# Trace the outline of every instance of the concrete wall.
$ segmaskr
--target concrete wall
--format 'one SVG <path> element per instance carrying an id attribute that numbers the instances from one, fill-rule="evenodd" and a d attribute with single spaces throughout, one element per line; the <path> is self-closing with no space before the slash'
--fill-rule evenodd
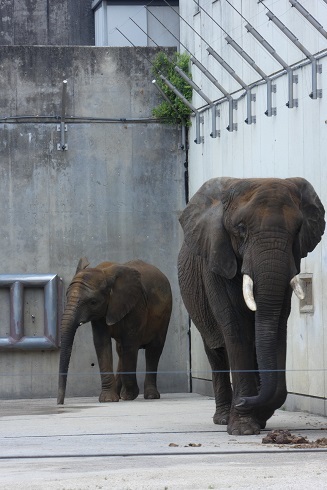
<path id="1" fill-rule="evenodd" d="M 152 107 L 158 103 L 158 94 L 151 82 L 148 63 L 140 52 L 132 48 L 56 47 L 0 47 L 0 115 L 0 172 L 1 274 L 50 273 L 61 275 L 66 288 L 74 274 L 79 257 L 86 255 L 93 266 L 104 260 L 123 262 L 136 257 L 157 265 L 170 279 L 173 292 L 174 308 L 166 344 L 159 368 L 159 389 L 166 392 L 188 391 L 188 350 L 187 317 L 180 299 L 177 283 L 176 259 L 182 236 L 177 217 L 184 204 L 184 153 L 178 149 L 179 135 L 177 128 L 160 124 L 150 117 Z M 1 351 L 0 356 L 0 398 L 56 396 L 59 351 Z M 97 362 L 91 336 L 90 323 L 78 329 L 73 350 L 66 396 L 95 396 L 99 394 L 100 386 Z M 43 330 L 42 291 L 27 289 L 25 299 L 25 325 L 28 336 L 38 336 Z M 67 151 L 56 150 L 61 137 L 56 127 L 61 113 L 62 82 L 67 79 Z M 9 290 L 0 289 L 0 337 L 8 334 L 9 316 Z M 155 54 L 156 48 L 143 48 L 148 58 Z M 138 369 L 144 371 L 143 352 Z"/>
<path id="2" fill-rule="evenodd" d="M 62 0 L 58 1 L 38 0 L 1 0 L 0 33 L 0 45 L 94 45 L 94 17 L 91 5 L 93 0 Z"/>
<path id="3" fill-rule="evenodd" d="M 212 124 L 211 112 L 202 98 L 194 92 L 193 103 L 202 113 L 204 119 L 200 129 L 205 142 L 194 144 L 196 124 L 194 120 L 190 135 L 189 165 L 190 185 L 190 196 L 209 178 L 217 176 L 256 177 L 280 177 L 303 176 L 312 183 L 326 208 L 327 202 L 325 149 L 326 145 L 326 125 L 327 101 L 326 83 L 327 59 L 327 40 L 301 15 L 286 0 L 258 2 L 233 1 L 234 10 L 227 2 L 200 2 L 217 24 L 203 11 L 196 12 L 196 7 L 187 0 L 180 0 L 180 13 L 202 37 L 202 41 L 185 23 L 181 21 L 181 41 L 212 74 L 222 86 L 237 102 L 238 108 L 234 112 L 234 121 L 237 125 L 237 131 L 230 132 L 226 129 L 229 123 L 228 103 L 221 92 L 193 65 L 193 79 L 211 100 L 215 101 L 220 112 L 216 122 L 221 137 L 211 138 Z M 313 274 L 313 292 L 314 312 L 301 313 L 299 300 L 294 296 L 288 332 L 287 375 L 289 395 L 286 406 L 290 408 L 303 409 L 326 415 L 327 381 L 326 373 L 327 363 L 326 297 L 327 291 L 326 267 L 327 263 L 327 242 L 325 236 L 321 243 L 301 264 L 302 273 Z M 317 74 L 317 88 L 322 90 L 322 98 L 312 99 L 308 96 L 312 91 L 312 69 L 306 58 L 266 16 L 267 6 L 286 25 L 312 54 L 321 56 L 322 74 Z M 192 357 L 193 389 L 201 393 L 212 393 L 211 375 L 199 334 L 194 328 L 192 332 Z M 287 75 L 280 65 L 243 27 L 247 18 L 255 28 L 288 64 L 294 66 L 298 81 L 294 86 L 294 96 L 299 105 L 290 110 L 286 105 L 289 99 Z M 277 115 L 267 118 L 267 85 L 260 82 L 260 77 L 225 40 L 225 34 L 217 25 L 218 23 L 254 60 L 267 75 L 276 76 L 274 83 L 277 87 L 272 99 Z M 253 84 L 252 94 L 256 96 L 256 101 L 251 103 L 252 114 L 256 116 L 256 123 L 249 125 L 244 122 L 247 116 L 247 103 L 244 90 L 207 51 L 208 44 L 214 48 L 244 82 L 249 85 Z M 301 4 L 326 27 L 326 5 L 322 2 L 314 2 L 302 0 Z"/>

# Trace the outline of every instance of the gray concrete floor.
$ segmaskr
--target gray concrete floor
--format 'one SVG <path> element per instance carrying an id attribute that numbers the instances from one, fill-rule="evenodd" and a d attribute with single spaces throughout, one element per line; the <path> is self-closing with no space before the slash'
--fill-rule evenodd
<path id="1" fill-rule="evenodd" d="M 159 400 L 145 400 L 141 397 L 131 402 L 101 404 L 94 398 L 75 398 L 67 399 L 64 406 L 57 406 L 55 399 L 21 400 L 1 400 L 0 408 L 0 489 L 58 489 L 73 490 L 96 489 L 143 490 L 216 489 L 327 489 L 327 473 L 326 469 L 327 449 L 301 449 L 292 447 L 262 444 L 262 439 L 270 429 L 289 429 L 293 434 L 305 436 L 311 441 L 327 436 L 327 418 L 298 412 L 294 413 L 279 410 L 270 420 L 267 427 L 260 435 L 236 437 L 228 435 L 224 427 L 213 425 L 214 399 L 194 394 L 166 394 Z"/>

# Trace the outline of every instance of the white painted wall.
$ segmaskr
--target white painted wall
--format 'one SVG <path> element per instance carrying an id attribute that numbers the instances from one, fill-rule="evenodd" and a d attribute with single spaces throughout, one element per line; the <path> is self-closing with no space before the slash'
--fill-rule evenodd
<path id="1" fill-rule="evenodd" d="M 195 2 L 188 0 L 180 0 L 180 15 L 201 35 L 201 39 L 185 22 L 181 21 L 181 42 L 216 78 L 226 91 L 238 100 L 238 108 L 234 113 L 237 131 L 228 132 L 228 104 L 222 93 L 193 65 L 192 71 L 194 80 L 211 100 L 217 102 L 221 117 L 216 120 L 221 137 L 211 138 L 211 113 L 203 99 L 195 93 L 192 104 L 202 112 L 204 121 L 200 129 L 205 141 L 201 144 L 194 144 L 196 126 L 194 119 L 190 134 L 189 166 L 190 196 L 208 179 L 217 176 L 254 177 L 283 177 L 302 176 L 312 183 L 327 209 L 327 167 L 326 163 L 327 113 L 327 39 L 320 33 L 286 0 L 266 0 L 262 3 L 237 0 L 200 0 L 199 4 L 254 60 L 267 75 L 275 76 L 276 92 L 273 96 L 273 104 L 277 111 L 276 116 L 268 117 L 264 114 L 266 110 L 267 85 L 261 82 L 253 87 L 252 92 L 257 98 L 251 105 L 256 124 L 245 125 L 246 111 L 245 91 L 206 50 L 208 45 L 214 48 L 235 71 L 246 84 L 253 84 L 262 79 L 225 40 L 225 34 L 202 9 L 198 14 Z M 327 257 L 327 241 L 325 236 L 320 244 L 302 263 L 301 272 L 313 274 L 314 313 L 299 313 L 299 299 L 293 298 L 291 317 L 289 321 L 287 375 L 289 395 L 286 404 L 288 408 L 307 410 L 327 415 L 327 323 L 327 279 L 326 275 Z M 311 65 L 302 63 L 309 60 L 265 15 L 269 8 L 295 35 L 311 54 L 321 56 L 322 74 L 318 74 L 318 89 L 322 89 L 322 98 L 313 101 L 309 96 L 312 90 L 312 76 Z M 288 65 L 296 64 L 294 74 L 298 76 L 298 82 L 294 87 L 294 98 L 298 98 L 298 107 L 290 109 L 286 106 L 288 99 L 288 79 L 280 64 L 273 58 L 245 28 L 247 20 L 269 43 Z M 193 386 L 195 390 L 208 392 L 212 387 L 202 379 L 211 379 L 200 336 L 193 330 L 192 339 L 192 358 Z M 327 29 L 327 4 L 322 0 L 301 0 L 301 4 Z"/>

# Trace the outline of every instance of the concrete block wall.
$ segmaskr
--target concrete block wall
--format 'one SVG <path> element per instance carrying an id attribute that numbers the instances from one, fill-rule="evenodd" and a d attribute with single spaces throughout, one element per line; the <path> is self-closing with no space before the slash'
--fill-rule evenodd
<path id="1" fill-rule="evenodd" d="M 151 118 L 151 108 L 158 103 L 158 95 L 151 81 L 149 66 L 143 55 L 152 56 L 158 51 L 151 47 L 136 51 L 132 48 L 1 46 L 0 51 L 0 183 L 1 229 L 0 244 L 2 255 L 0 274 L 51 273 L 62 276 L 65 288 L 70 283 L 80 256 L 87 256 L 92 266 L 106 259 L 123 262 L 137 257 L 158 266 L 168 277 L 172 285 L 174 304 L 172 317 L 166 344 L 159 367 L 162 372 L 158 377 L 159 389 L 165 392 L 188 391 L 188 367 L 189 352 L 186 314 L 179 295 L 176 264 L 181 237 L 178 215 L 185 205 L 184 170 L 185 153 L 179 149 L 179 132 L 177 127 L 162 125 Z M 0 398 L 56 397 L 59 351 L 0 351 Z M 68 381 L 67 396 L 98 396 L 100 388 L 100 379 L 89 323 L 78 330 L 74 344 Z M 29 336 L 39 335 L 43 328 L 43 307 L 41 291 L 27 290 L 25 300 L 25 324 Z M 61 116 L 62 83 L 67 80 L 66 140 L 68 151 L 57 151 L 61 133 L 56 130 Z M 0 289 L 0 336 L 7 335 L 9 318 L 8 290 Z M 140 353 L 139 371 L 144 371 L 144 353 Z"/>
<path id="2" fill-rule="evenodd" d="M 1 0 L 0 37 L 0 45 L 55 45 L 59 46 L 80 45 L 94 45 L 94 17 L 92 9 L 92 0 L 63 0 L 50 2 L 46 0 Z"/>

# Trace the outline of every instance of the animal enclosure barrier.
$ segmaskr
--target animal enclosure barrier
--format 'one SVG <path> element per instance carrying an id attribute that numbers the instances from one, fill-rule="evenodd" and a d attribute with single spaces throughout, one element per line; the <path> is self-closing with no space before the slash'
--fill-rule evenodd
<path id="1" fill-rule="evenodd" d="M 2 308 L 2 314 L 0 330 L 0 350 L 6 349 L 17 350 L 51 350 L 58 349 L 59 345 L 59 330 L 63 306 L 63 285 L 62 280 L 57 274 L 0 274 L 0 293 Z M 43 326 L 43 335 L 39 335 L 38 329 L 35 329 L 33 335 L 26 334 L 24 327 L 24 309 L 26 305 L 24 298 L 27 288 L 35 290 L 42 289 L 43 295 L 42 301 L 43 305 L 44 317 L 40 319 L 39 325 Z M 30 314 L 33 323 L 43 309 L 39 307 L 31 310 Z M 4 304 L 5 297 L 2 293 L 9 289 L 9 304 Z M 9 311 L 8 325 L 5 322 L 3 311 Z"/>

